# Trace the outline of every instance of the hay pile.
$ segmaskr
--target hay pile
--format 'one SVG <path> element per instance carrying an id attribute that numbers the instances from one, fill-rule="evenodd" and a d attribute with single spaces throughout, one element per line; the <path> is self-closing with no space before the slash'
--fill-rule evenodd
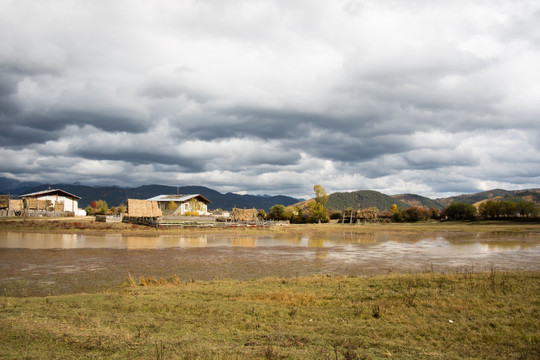
<path id="1" fill-rule="evenodd" d="M 232 221 L 255 221 L 257 218 L 257 210 L 255 209 L 241 209 L 233 208 L 232 213 L 231 211 L 230 217 Z"/>
<path id="2" fill-rule="evenodd" d="M 23 203 L 21 199 L 10 199 L 9 202 L 9 209 L 12 211 L 21 211 L 23 208 Z"/>
<path id="3" fill-rule="evenodd" d="M 54 211 L 57 212 L 63 212 L 64 210 L 64 203 L 59 201 L 57 201 L 56 203 L 55 201 L 54 207 Z"/>
<path id="4" fill-rule="evenodd" d="M 0 195 L 0 208 L 7 208 L 9 204 L 9 195 Z"/>
<path id="5" fill-rule="evenodd" d="M 357 219 L 362 220 L 377 220 L 378 210 L 373 208 L 366 208 L 364 209 L 358 210 L 356 214 Z"/>
<path id="6" fill-rule="evenodd" d="M 39 200 L 35 198 L 23 198 L 26 203 L 26 205 L 27 209 L 32 210 L 49 210 L 50 206 L 52 205 L 50 200 Z"/>
<path id="7" fill-rule="evenodd" d="M 153 201 L 145 200 L 132 199 L 128 199 L 127 212 L 128 216 L 133 217 L 161 217 L 162 213 L 159 207 L 157 202 Z"/>

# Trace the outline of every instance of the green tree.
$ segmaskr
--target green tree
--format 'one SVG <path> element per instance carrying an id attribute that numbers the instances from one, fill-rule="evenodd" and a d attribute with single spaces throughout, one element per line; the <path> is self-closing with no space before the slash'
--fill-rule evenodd
<path id="1" fill-rule="evenodd" d="M 500 201 L 502 209 L 501 210 L 502 214 L 506 217 L 514 217 L 516 214 L 517 210 L 517 206 L 515 202 L 511 201 Z"/>
<path id="2" fill-rule="evenodd" d="M 324 188 L 320 185 L 314 185 L 313 189 L 315 193 L 315 202 L 311 202 L 309 205 L 310 218 L 310 222 L 315 222 L 313 223 L 322 222 L 329 222 L 329 218 L 328 211 L 325 205 L 328 200 L 328 196 Z"/>
<path id="3" fill-rule="evenodd" d="M 258 210 L 257 214 L 257 218 L 261 219 L 265 219 L 267 215 L 265 211 L 263 210 L 265 209 L 262 209 Z"/>
<path id="4" fill-rule="evenodd" d="M 447 208 L 444 209 L 444 215 L 450 220 L 470 220 L 474 219 L 477 211 L 475 206 L 473 205 L 460 202 L 450 204 Z"/>
<path id="5" fill-rule="evenodd" d="M 285 206 L 280 204 L 276 204 L 270 208 L 268 215 L 267 213 L 267 218 L 274 220 L 286 220 L 285 211 Z"/>
<path id="6" fill-rule="evenodd" d="M 101 199 L 96 201 L 96 207 L 97 213 L 103 215 L 107 213 L 108 211 L 108 206 L 106 201 Z"/>
<path id="7" fill-rule="evenodd" d="M 126 208 L 124 204 L 122 202 L 118 208 L 118 213 L 120 214 L 124 214 L 126 212 Z"/>
<path id="8" fill-rule="evenodd" d="M 521 217 L 530 218 L 534 218 L 539 216 L 540 212 L 540 208 L 534 203 L 529 201 L 521 200 L 516 205 L 516 211 Z"/>
<path id="9" fill-rule="evenodd" d="M 291 219 L 291 223 L 299 224 L 301 223 L 305 223 L 306 221 L 302 208 L 298 206 L 297 206 L 292 210 Z"/>

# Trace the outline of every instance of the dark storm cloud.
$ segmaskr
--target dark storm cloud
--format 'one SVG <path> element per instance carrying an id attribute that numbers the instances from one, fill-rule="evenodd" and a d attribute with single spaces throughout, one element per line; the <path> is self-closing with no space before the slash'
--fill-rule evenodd
<path id="1" fill-rule="evenodd" d="M 106 5 L 92 2 L 61 3 L 53 0 L 36 3 L 21 1 L 0 4 L 0 154 L 4 159 L 0 176 L 98 182 L 94 174 L 103 174 L 102 181 L 135 184 L 154 182 L 202 184 L 224 190 L 310 195 L 315 182 L 335 191 L 371 188 L 389 193 L 416 192 L 428 195 L 472 191 L 494 187 L 531 187 L 540 183 L 540 133 L 538 100 L 540 92 L 539 4 L 523 1 L 468 1 L 436 2 L 419 0 L 406 3 L 392 0 L 286 4 L 278 1 L 234 0 L 232 5 L 218 2 L 184 2 L 164 1 L 157 4 L 109 1 Z"/>
<path id="2" fill-rule="evenodd" d="M 177 155 L 160 154 L 150 149 L 146 152 L 144 149 L 138 150 L 134 147 L 131 151 L 126 151 L 122 150 L 118 151 L 105 151 L 86 149 L 88 150 L 78 150 L 73 152 L 73 155 L 86 159 L 93 160 L 108 160 L 125 162 L 136 165 L 154 164 L 165 165 L 173 165 L 176 167 L 176 171 L 191 172 L 200 172 L 204 170 L 204 164 L 195 160 Z"/>
<path id="3" fill-rule="evenodd" d="M 39 143 L 43 143 L 47 141 L 57 139 L 59 135 L 49 131 L 11 124 L 2 121 L 0 124 L 0 143 L 6 147 L 20 148 L 32 144 Z"/>

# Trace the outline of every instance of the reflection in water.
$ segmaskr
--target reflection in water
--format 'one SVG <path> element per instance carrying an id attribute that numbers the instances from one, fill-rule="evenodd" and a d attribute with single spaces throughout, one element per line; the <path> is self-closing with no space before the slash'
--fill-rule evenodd
<path id="1" fill-rule="evenodd" d="M 245 237 L 241 238 L 237 237 L 233 237 L 231 240 L 231 245 L 237 247 L 256 247 L 256 238 L 252 237 Z"/>
<path id="2" fill-rule="evenodd" d="M 509 233 L 497 234 L 479 233 L 465 235 L 465 240 L 458 241 L 454 232 L 430 234 L 378 231 L 380 232 L 339 232 L 314 235 L 310 234 L 270 235 L 253 236 L 208 234 L 194 235 L 128 236 L 120 234 L 91 235 L 83 234 L 54 234 L 11 232 L 0 232 L 0 248 L 54 249 L 98 248 L 129 249 L 189 248 L 208 247 L 242 247 L 246 248 L 284 246 L 322 249 L 327 248 L 344 247 L 361 251 L 377 249 L 379 251 L 407 253 L 411 252 L 433 256 L 439 254 L 467 257 L 497 252 L 512 251 L 539 250 L 540 239 L 516 233 L 517 239 L 513 240 Z M 326 258 L 329 253 L 319 252 L 317 258 Z"/>

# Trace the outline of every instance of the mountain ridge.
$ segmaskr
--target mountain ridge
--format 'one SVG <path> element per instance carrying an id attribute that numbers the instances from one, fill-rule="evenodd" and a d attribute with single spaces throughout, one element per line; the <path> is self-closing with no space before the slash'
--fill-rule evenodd
<path id="1" fill-rule="evenodd" d="M 17 180 L 0 177 L 0 193 L 18 195 L 44 190 L 49 187 L 60 188 L 81 197 L 79 204 L 82 208 L 88 206 L 91 201 L 101 199 L 106 201 L 111 206 L 117 206 L 126 202 L 128 198 L 145 199 L 162 194 L 173 194 L 177 193 L 188 194 L 201 194 L 210 200 L 209 209 L 218 209 L 229 210 L 234 207 L 263 209 L 267 211 L 274 205 L 295 206 L 311 200 L 305 200 L 282 195 L 242 195 L 229 192 L 224 194 L 207 187 L 191 185 L 182 187 L 154 184 L 135 187 L 105 186 L 92 186 L 77 184 L 37 184 L 33 182 L 21 182 Z M 477 193 L 456 195 L 452 197 L 433 199 L 415 194 L 406 194 L 388 195 L 372 190 L 360 190 L 349 192 L 336 192 L 329 195 L 327 206 L 328 210 L 342 210 L 346 208 L 361 208 L 376 207 L 381 211 L 387 210 L 394 204 L 401 208 L 416 206 L 427 208 L 435 208 L 440 210 L 454 202 L 462 202 L 472 204 L 491 199 L 501 199 L 514 201 L 527 200 L 540 205 L 540 189 L 511 190 L 495 189 Z"/>

